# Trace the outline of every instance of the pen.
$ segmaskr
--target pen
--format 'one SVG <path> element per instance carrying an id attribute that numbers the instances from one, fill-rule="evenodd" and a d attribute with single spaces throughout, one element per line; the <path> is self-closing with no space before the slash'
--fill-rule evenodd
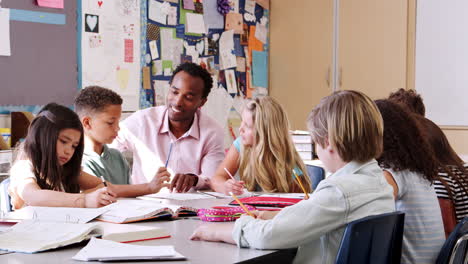
<path id="1" fill-rule="evenodd" d="M 170 160 L 170 158 L 172 151 L 172 145 L 173 145 L 171 141 L 169 151 L 165 164 L 166 169 L 167 168 L 169 160 Z"/>
<path id="2" fill-rule="evenodd" d="M 309 199 L 309 196 L 304 187 L 301 181 L 299 176 L 296 173 L 294 169 L 292 171 L 295 177 L 295 178 L 299 184 L 301 189 L 302 189 L 305 195 L 305 199 Z"/>
<path id="3" fill-rule="evenodd" d="M 107 184 L 103 176 L 100 176 L 101 179 L 103 184 L 104 184 L 105 187 L 107 187 Z"/>
<path id="4" fill-rule="evenodd" d="M 234 193 L 230 192 L 229 193 L 238 203 L 247 214 L 254 218 L 256 218 L 256 216 L 248 210 L 246 206 L 242 203 Z"/>

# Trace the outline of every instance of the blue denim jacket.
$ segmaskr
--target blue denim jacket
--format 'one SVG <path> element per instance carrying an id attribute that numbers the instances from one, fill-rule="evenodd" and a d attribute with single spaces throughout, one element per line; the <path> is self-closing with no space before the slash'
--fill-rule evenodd
<path id="1" fill-rule="evenodd" d="M 392 187 L 387 183 L 375 159 L 365 163 L 350 162 L 320 183 L 308 200 L 304 200 L 293 206 L 285 208 L 271 220 L 258 220 L 248 216 L 243 216 L 236 221 L 232 235 L 238 246 L 243 247 L 250 247 L 260 249 L 281 249 L 299 247 L 294 263 L 335 263 L 336 255 L 347 223 L 367 216 L 391 212 L 395 211 L 395 204 Z"/>

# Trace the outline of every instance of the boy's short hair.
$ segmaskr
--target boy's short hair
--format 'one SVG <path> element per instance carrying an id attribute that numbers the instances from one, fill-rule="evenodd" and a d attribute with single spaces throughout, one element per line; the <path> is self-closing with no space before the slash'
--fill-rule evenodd
<path id="1" fill-rule="evenodd" d="M 412 89 L 406 90 L 402 88 L 399 89 L 399 90 L 393 93 L 391 93 L 388 99 L 393 102 L 400 104 L 407 108 L 412 112 L 425 116 L 425 106 L 422 98 L 416 91 Z"/>
<path id="2" fill-rule="evenodd" d="M 105 109 L 104 108 L 110 105 L 122 105 L 123 100 L 120 95 L 113 91 L 109 89 L 98 86 L 88 86 L 80 91 L 74 102 L 75 110 L 80 117 L 80 118 L 86 115 L 90 115 L 101 112 Z"/>
<path id="3" fill-rule="evenodd" d="M 327 142 L 334 147 L 343 161 L 348 162 L 354 160 L 360 162 L 364 162 L 379 157 L 383 150 L 383 121 L 380 113 L 374 102 L 366 95 L 357 91 L 346 90 L 336 92 L 322 99 L 319 104 L 313 109 L 308 118 L 307 124 L 315 143 L 325 146 Z"/>

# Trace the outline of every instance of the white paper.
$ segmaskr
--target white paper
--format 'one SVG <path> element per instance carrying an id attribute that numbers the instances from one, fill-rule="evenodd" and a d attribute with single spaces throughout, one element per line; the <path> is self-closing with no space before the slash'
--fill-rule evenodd
<path id="1" fill-rule="evenodd" d="M 153 86 L 155 90 L 155 102 L 157 106 L 160 105 L 165 105 L 166 101 L 166 97 L 169 90 L 169 85 L 168 81 L 160 80 L 154 80 L 153 82 Z"/>
<path id="2" fill-rule="evenodd" d="M 170 25 L 174 26 L 177 25 L 177 8 L 176 6 L 172 6 L 169 8 L 169 12 L 167 18 L 167 24 Z"/>
<path id="3" fill-rule="evenodd" d="M 220 126 L 225 127 L 227 126 L 227 122 L 229 117 L 229 113 L 231 109 L 233 102 L 232 98 L 224 88 L 219 88 L 215 89 L 212 89 L 208 97 L 208 99 L 204 106 L 202 107 L 202 111 L 207 114 L 212 118 L 216 120 Z"/>
<path id="4" fill-rule="evenodd" d="M 159 54 L 157 46 L 156 40 L 153 40 L 149 42 L 149 44 L 152 60 L 158 59 L 159 58 Z"/>
<path id="5" fill-rule="evenodd" d="M 179 65 L 180 63 L 181 58 L 180 58 L 183 51 L 183 40 L 179 39 L 174 39 L 173 36 L 173 30 L 175 29 L 169 28 L 161 28 L 160 32 L 161 46 L 161 56 L 162 60 L 171 60 L 173 63 L 173 65 Z"/>
<path id="6" fill-rule="evenodd" d="M 150 0 L 148 10 L 148 18 L 152 20 L 161 24 L 166 24 L 167 16 L 167 15 L 162 12 L 163 3 L 161 3 L 155 0 Z"/>
<path id="7" fill-rule="evenodd" d="M 235 71 L 233 70 L 225 70 L 225 77 L 227 88 L 228 93 L 234 94 L 232 93 L 237 93 L 237 82 L 235 76 Z"/>
<path id="8" fill-rule="evenodd" d="M 206 34 L 204 19 L 202 14 L 190 13 L 186 13 L 186 31 L 187 33 Z"/>
<path id="9" fill-rule="evenodd" d="M 257 22 L 256 25 L 255 33 L 255 37 L 263 43 L 267 43 L 267 30 L 266 26 Z"/>
<path id="10" fill-rule="evenodd" d="M 230 13 L 239 13 L 239 0 L 229 0 L 230 9 Z"/>
<path id="11" fill-rule="evenodd" d="M 247 12 L 251 14 L 255 14 L 255 10 L 256 2 L 253 0 L 246 0 L 245 3 L 245 12 Z"/>
<path id="12" fill-rule="evenodd" d="M 236 57 L 237 63 L 237 71 L 241 72 L 245 72 L 246 70 L 246 59 L 243 57 Z"/>
<path id="13" fill-rule="evenodd" d="M 60 207 L 46 207 L 32 206 L 28 206 L 10 213 L 5 217 L 8 219 L 16 219 L 20 220 L 27 219 L 31 219 L 45 221 L 57 222 L 78 223 L 86 223 L 92 220 L 110 209 L 109 207 L 95 208 L 82 208 Z"/>
<path id="14" fill-rule="evenodd" d="M 0 6 L 0 56 L 11 56 L 10 35 L 10 10 L 6 8 L 1 8 Z"/>
<path id="15" fill-rule="evenodd" d="M 177 255 L 182 256 L 175 251 L 174 246 L 145 246 L 122 243 L 106 240 L 92 238 L 88 244 L 75 255 L 72 259 L 81 261 L 104 260 L 129 260 L 146 259 L 173 258 Z"/>
<path id="16" fill-rule="evenodd" d="M 154 193 L 156 194 L 151 194 L 143 196 L 137 197 L 142 199 L 151 198 L 166 199 L 182 201 L 191 200 L 205 199 L 209 198 L 213 198 L 214 197 L 201 193 Z"/>
<path id="17" fill-rule="evenodd" d="M 236 57 L 232 52 L 234 48 L 234 39 L 233 41 L 234 34 L 234 30 L 230 30 L 228 31 L 224 31 L 221 36 L 219 42 L 220 50 L 219 48 L 220 56 L 220 63 L 221 69 L 226 69 L 236 67 L 237 65 Z"/>

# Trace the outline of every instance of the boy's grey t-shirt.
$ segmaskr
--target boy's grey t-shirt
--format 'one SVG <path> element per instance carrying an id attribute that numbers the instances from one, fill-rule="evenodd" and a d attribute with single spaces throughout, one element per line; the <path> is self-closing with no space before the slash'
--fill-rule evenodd
<path id="1" fill-rule="evenodd" d="M 130 168 L 126 160 L 122 154 L 118 150 L 105 146 L 101 155 L 98 154 L 91 149 L 85 148 L 83 158 L 82 165 L 85 172 L 98 177 L 104 176 L 105 180 L 110 182 L 113 184 L 130 184 Z"/>

